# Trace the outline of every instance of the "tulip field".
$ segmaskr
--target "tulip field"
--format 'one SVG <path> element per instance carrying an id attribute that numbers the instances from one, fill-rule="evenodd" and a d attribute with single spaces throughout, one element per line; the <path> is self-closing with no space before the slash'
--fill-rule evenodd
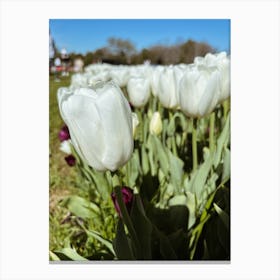
<path id="1" fill-rule="evenodd" d="M 74 74 L 56 81 L 54 76 L 50 76 L 50 197 L 49 234 L 49 257 L 51 261 L 103 261 L 164 260 L 185 261 L 211 260 L 221 261 L 230 260 L 230 57 L 224 52 L 194 58 L 192 64 L 164 65 L 153 65 L 146 63 L 139 65 L 115 65 L 98 63 L 87 66 L 83 72 Z"/>

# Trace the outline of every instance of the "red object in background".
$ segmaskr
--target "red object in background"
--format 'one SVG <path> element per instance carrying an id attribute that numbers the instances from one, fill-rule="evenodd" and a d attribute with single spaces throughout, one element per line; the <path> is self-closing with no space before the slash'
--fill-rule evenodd
<path id="1" fill-rule="evenodd" d="M 62 72 L 63 70 L 63 66 L 56 66 L 56 72 Z"/>

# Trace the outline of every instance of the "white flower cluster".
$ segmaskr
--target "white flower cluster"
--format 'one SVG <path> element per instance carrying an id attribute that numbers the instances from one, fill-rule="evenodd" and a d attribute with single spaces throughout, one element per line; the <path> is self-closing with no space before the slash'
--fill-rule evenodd
<path id="1" fill-rule="evenodd" d="M 230 95 L 230 59 L 225 52 L 215 54 L 208 54 L 204 57 L 196 57 L 193 64 L 182 64 L 165 66 L 159 65 L 151 65 L 147 64 L 132 66 L 123 65 L 95 64 L 85 67 L 85 74 L 76 74 L 72 76 L 71 87 L 75 88 L 84 87 L 90 87 L 101 81 L 106 82 L 112 80 L 121 88 L 126 87 L 128 93 L 129 101 L 134 107 L 143 107 L 148 101 L 151 94 L 158 98 L 163 107 L 173 109 L 180 108 L 187 116 L 196 117 L 202 117 L 208 114 L 220 103 L 227 99 Z"/>
<path id="2" fill-rule="evenodd" d="M 128 161 L 133 151 L 133 135 L 138 122 L 136 115 L 132 113 L 128 101 L 135 107 L 140 108 L 146 105 L 151 95 L 158 99 L 162 106 L 169 109 L 180 109 L 186 116 L 195 117 L 203 117 L 212 112 L 217 105 L 229 97 L 230 93 L 230 58 L 223 52 L 218 54 L 207 54 L 204 58 L 196 57 L 193 64 L 183 64 L 164 66 L 156 66 L 147 64 L 132 66 L 101 64 L 94 64 L 86 67 L 85 73 L 73 74 L 70 88 L 60 88 L 58 92 L 58 100 L 61 116 L 69 128 L 72 142 L 76 150 L 83 159 L 96 170 L 102 171 L 109 170 L 114 171 Z M 154 112 L 150 126 L 151 134 L 159 134 L 162 129 L 161 117 L 158 112 Z M 128 100 L 122 91 L 126 87 Z"/>

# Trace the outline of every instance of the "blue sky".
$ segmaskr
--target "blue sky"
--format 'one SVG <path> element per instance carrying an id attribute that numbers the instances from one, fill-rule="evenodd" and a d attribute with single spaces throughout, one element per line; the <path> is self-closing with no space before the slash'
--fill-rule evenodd
<path id="1" fill-rule="evenodd" d="M 177 19 L 126 19 L 119 20 L 115 19 L 94 20 L 90 19 L 50 19 L 50 30 L 58 49 L 65 48 L 70 52 L 80 53 L 84 54 L 89 51 L 93 51 L 99 48 L 106 46 L 108 37 L 127 39 L 133 42 L 138 51 L 146 47 L 146 48 L 157 44 L 170 45 L 180 42 L 184 42 L 190 39 L 201 42 L 206 42 L 219 51 L 225 51 L 230 52 L 230 20 L 226 19 L 199 19 L 195 20 Z"/>

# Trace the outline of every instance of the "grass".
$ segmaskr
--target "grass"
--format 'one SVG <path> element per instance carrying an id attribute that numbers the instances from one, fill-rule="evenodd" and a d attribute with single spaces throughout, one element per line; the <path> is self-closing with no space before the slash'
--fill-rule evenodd
<path id="1" fill-rule="evenodd" d="M 76 188 L 77 182 L 76 169 L 69 167 L 64 159 L 65 154 L 59 150 L 60 142 L 58 136 L 60 130 L 64 123 L 60 116 L 56 96 L 58 88 L 65 86 L 69 86 L 71 77 L 61 77 L 59 82 L 55 81 L 54 76 L 50 76 L 49 81 L 49 171 L 50 181 L 49 192 L 49 210 L 50 214 L 49 219 L 49 249 L 54 250 L 62 248 L 66 245 L 69 235 L 71 235 L 72 229 L 68 224 L 62 224 L 62 222 L 68 214 L 66 209 L 60 206 L 60 201 L 69 195 L 75 194 L 79 192 L 78 188 Z"/>

